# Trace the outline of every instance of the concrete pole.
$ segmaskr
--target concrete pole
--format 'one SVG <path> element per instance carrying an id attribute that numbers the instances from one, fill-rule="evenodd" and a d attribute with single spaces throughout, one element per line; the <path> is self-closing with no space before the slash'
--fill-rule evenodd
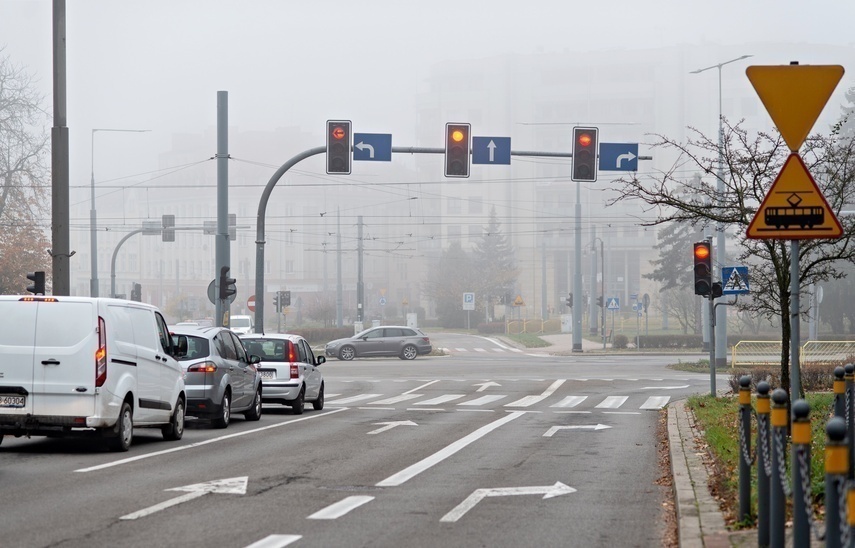
<path id="1" fill-rule="evenodd" d="M 343 296 L 342 273 L 342 257 L 341 236 L 340 213 L 340 207 L 337 211 L 337 227 L 336 231 L 337 241 L 337 274 L 336 297 L 336 324 L 339 328 L 343 327 Z"/>
<path id="2" fill-rule="evenodd" d="M 360 322 L 364 322 L 364 292 L 363 269 L 363 218 L 360 214 L 358 217 L 358 270 L 357 293 L 357 320 Z"/>
<path id="3" fill-rule="evenodd" d="M 70 296 L 70 272 L 69 189 L 69 131 L 67 126 L 66 91 L 66 11 L 65 0 L 54 0 L 52 15 L 53 45 L 53 126 L 51 132 L 52 206 L 52 246 L 50 252 L 52 260 L 52 295 Z"/>
<path id="4" fill-rule="evenodd" d="M 229 300 L 219 299 L 219 278 L 221 267 L 230 267 L 230 252 L 228 228 L 228 91 L 217 91 L 217 229 L 215 251 L 215 286 L 216 290 L 215 325 L 229 327 Z M 256 297 L 256 302 L 263 299 L 263 294 Z M 230 273 L 229 277 L 234 277 L 234 273 Z"/>
<path id="5" fill-rule="evenodd" d="M 573 291 L 574 297 L 572 347 L 572 352 L 582 352 L 582 312 L 583 307 L 581 303 L 582 293 L 582 237 L 581 232 L 582 226 L 581 187 L 581 183 L 577 182 L 576 187 L 575 222 L 575 246 Z"/>

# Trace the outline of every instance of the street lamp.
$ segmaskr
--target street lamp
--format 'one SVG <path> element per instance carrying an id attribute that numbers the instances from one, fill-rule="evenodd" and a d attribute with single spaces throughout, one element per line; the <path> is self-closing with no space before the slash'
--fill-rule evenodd
<path id="1" fill-rule="evenodd" d="M 592 249 L 595 254 L 596 252 L 596 243 L 598 240 L 600 244 L 601 280 L 600 293 L 602 297 L 602 310 L 600 311 L 601 317 L 601 333 L 603 344 L 603 349 L 606 349 L 605 324 L 606 308 L 605 293 L 604 289 L 605 283 L 604 252 L 603 240 L 599 237 L 595 236 L 592 243 Z M 593 288 L 594 280 L 592 280 L 592 293 L 594 293 Z"/>
<path id="2" fill-rule="evenodd" d="M 91 198 L 90 221 L 90 240 L 91 262 L 90 296 L 95 297 L 99 297 L 99 286 L 97 260 L 97 217 L 95 203 L 94 155 L 94 141 L 95 133 L 100 131 L 105 132 L 130 132 L 139 133 L 152 131 L 147 129 L 115 129 L 95 128 L 91 130 Z"/>
<path id="3" fill-rule="evenodd" d="M 721 69 L 725 65 L 752 57 L 752 55 L 742 55 L 742 56 L 704 68 L 690 71 L 691 74 L 698 74 L 714 68 L 718 69 L 719 113 L 718 156 L 717 191 L 722 201 L 725 190 L 724 184 L 722 147 L 723 149 L 722 88 Z M 724 366 L 726 362 L 727 334 L 727 320 L 726 307 L 717 307 L 715 321 L 717 332 L 715 336 L 715 367 Z M 725 227 L 720 223 L 716 229 L 716 253 L 720 261 L 726 261 L 725 242 Z"/>

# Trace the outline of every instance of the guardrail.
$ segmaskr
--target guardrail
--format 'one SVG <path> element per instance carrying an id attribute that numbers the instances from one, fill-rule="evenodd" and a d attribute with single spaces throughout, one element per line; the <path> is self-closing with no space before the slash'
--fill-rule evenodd
<path id="1" fill-rule="evenodd" d="M 800 349 L 800 364 L 837 365 L 849 361 L 855 361 L 855 341 L 808 341 Z M 733 347 L 731 363 L 732 367 L 743 367 L 777 365 L 781 364 L 782 343 L 777 341 L 740 341 Z"/>

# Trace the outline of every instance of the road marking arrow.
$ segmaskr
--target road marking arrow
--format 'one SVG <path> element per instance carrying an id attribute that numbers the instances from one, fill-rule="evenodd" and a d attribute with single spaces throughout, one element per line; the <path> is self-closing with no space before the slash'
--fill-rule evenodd
<path id="1" fill-rule="evenodd" d="M 488 382 L 477 384 L 472 385 L 475 386 L 480 386 L 480 388 L 475 392 L 481 392 L 492 386 L 500 387 L 502 385 L 501 384 L 491 381 Z"/>
<path id="2" fill-rule="evenodd" d="M 506 488 L 480 489 L 475 491 L 460 504 L 440 519 L 441 522 L 456 522 L 483 499 L 487 497 L 522 495 L 537 495 L 544 494 L 543 499 L 551 498 L 576 492 L 577 490 L 560 482 L 556 482 L 553 486 L 537 486 Z"/>
<path id="3" fill-rule="evenodd" d="M 631 152 L 627 152 L 629 153 L 622 154 L 618 156 L 617 155 L 616 164 L 615 168 L 620 168 L 621 162 L 624 160 L 631 161 L 637 157 Z"/>
<path id="4" fill-rule="evenodd" d="M 245 476 L 211 481 L 174 488 L 166 489 L 166 491 L 188 491 L 188 493 L 127 515 L 121 517 L 122 520 L 131 520 L 138 519 L 181 503 L 189 501 L 209 493 L 232 494 L 238 494 L 242 495 L 246 493 L 248 477 Z"/>
<path id="5" fill-rule="evenodd" d="M 579 429 L 600 430 L 612 428 L 611 426 L 602 424 L 595 425 L 581 425 L 559 426 L 554 426 L 547 430 L 547 432 L 543 434 L 543 437 L 551 437 L 557 432 L 564 429 Z"/>
<path id="6" fill-rule="evenodd" d="M 417 423 L 408 420 L 404 421 L 399 421 L 387 422 L 373 423 L 379 425 L 385 425 L 383 427 L 367 433 L 370 435 L 373 434 L 377 434 L 391 429 L 397 426 L 407 425 L 408 426 L 418 426 Z"/>
<path id="7" fill-rule="evenodd" d="M 496 146 L 496 145 L 492 139 L 491 139 L 487 146 L 489 150 L 489 162 L 494 162 L 494 154 Z"/>
<path id="8" fill-rule="evenodd" d="M 373 160 L 375 152 L 373 146 L 364 142 L 360 141 L 359 143 L 354 146 L 359 149 L 361 151 L 364 149 L 368 149 L 369 153 L 369 158 Z"/>

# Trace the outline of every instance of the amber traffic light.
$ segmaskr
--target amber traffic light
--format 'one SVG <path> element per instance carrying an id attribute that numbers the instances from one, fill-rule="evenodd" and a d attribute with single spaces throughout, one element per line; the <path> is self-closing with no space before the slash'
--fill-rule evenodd
<path id="1" fill-rule="evenodd" d="M 694 243 L 693 257 L 694 263 L 694 275 L 695 295 L 709 296 L 712 289 L 712 263 L 711 244 L 707 241 Z"/>
<path id="2" fill-rule="evenodd" d="M 453 177 L 464 178 L 469 177 L 470 169 L 470 124 L 458 123 L 447 123 L 445 137 L 445 164 L 444 175 L 447 177 Z"/>

